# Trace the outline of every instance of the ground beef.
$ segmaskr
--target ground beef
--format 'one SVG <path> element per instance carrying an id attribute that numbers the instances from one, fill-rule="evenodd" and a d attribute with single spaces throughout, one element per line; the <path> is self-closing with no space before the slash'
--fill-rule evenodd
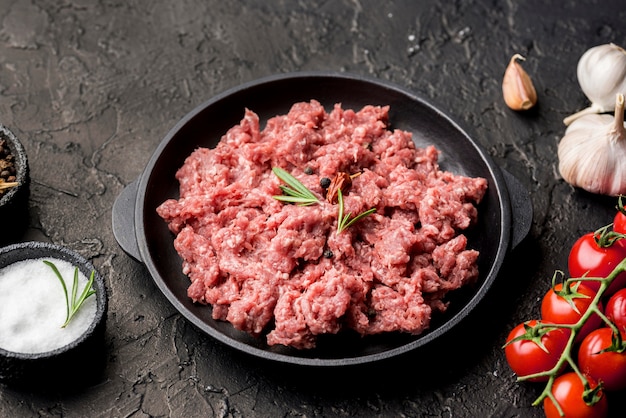
<path id="1" fill-rule="evenodd" d="M 228 131 L 214 149 L 199 148 L 188 157 L 175 176 L 180 183 L 180 198 L 168 200 L 156 209 L 175 235 L 174 245 L 183 260 L 182 270 L 192 280 L 187 293 L 194 302 L 212 305 L 214 319 L 230 321 L 235 327 L 257 336 L 267 333 L 267 343 L 304 348 L 314 348 L 317 335 L 351 329 L 363 335 L 395 331 L 419 334 L 428 328 L 433 313 L 446 310 L 445 294 L 477 280 L 477 251 L 467 248 L 467 239 L 461 232 L 476 222 L 478 205 L 488 185 L 484 178 L 470 178 L 439 170 L 437 148 L 416 148 L 409 132 L 388 129 L 388 107 L 366 106 L 358 111 L 343 109 L 338 103 L 328 114 L 318 101 L 295 103 L 287 115 L 272 117 L 261 132 L 258 115 L 247 109 L 241 123 Z M 338 205 L 327 202 L 320 180 L 325 177 L 332 179 L 338 172 L 361 173 L 344 192 L 345 213 L 357 214 L 374 207 L 376 211 L 341 233 L 337 233 Z M 319 197 L 320 203 L 310 206 L 287 204 L 272 197 L 281 194 L 280 181 L 272 172 L 272 167 L 283 167 Z"/>

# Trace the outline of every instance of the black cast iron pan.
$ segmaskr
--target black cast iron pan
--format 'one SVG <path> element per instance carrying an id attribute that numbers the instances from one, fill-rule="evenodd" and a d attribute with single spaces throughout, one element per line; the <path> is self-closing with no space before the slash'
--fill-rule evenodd
<path id="1" fill-rule="evenodd" d="M 317 366 L 336 366 L 368 363 L 392 357 L 428 344 L 450 330 L 472 311 L 485 295 L 496 278 L 507 253 L 527 235 L 532 219 L 532 209 L 528 194 L 514 177 L 498 168 L 491 159 L 460 127 L 444 114 L 414 94 L 397 86 L 384 82 L 351 75 L 332 73 L 296 73 L 269 77 L 234 88 L 207 101 L 185 116 L 166 136 L 155 151 L 140 177 L 125 188 L 113 206 L 113 232 L 123 250 L 146 266 L 156 285 L 179 312 L 203 332 L 241 351 L 266 359 L 295 364 Z M 348 333 L 323 337 L 318 340 L 318 347 L 312 350 L 301 350 L 267 345 L 264 338 L 254 338 L 233 328 L 230 324 L 212 319 L 210 307 L 193 304 L 186 293 L 190 280 L 181 273 L 181 260 L 173 247 L 173 236 L 155 210 L 165 200 L 179 196 L 175 173 L 190 153 L 198 147 L 214 147 L 227 130 L 240 122 L 246 107 L 258 114 L 262 122 L 276 115 L 287 113 L 293 102 L 317 100 L 330 110 L 335 103 L 357 110 L 366 105 L 390 105 L 390 127 L 411 131 L 417 146 L 433 144 L 441 151 L 440 168 L 464 175 L 485 177 L 489 183 L 488 193 L 479 208 L 479 222 L 468 234 L 469 246 L 480 251 L 479 265 L 480 277 L 476 286 L 458 291 L 452 296 L 449 311 L 433 319 L 430 330 L 421 335 L 390 334 L 362 337 Z"/>

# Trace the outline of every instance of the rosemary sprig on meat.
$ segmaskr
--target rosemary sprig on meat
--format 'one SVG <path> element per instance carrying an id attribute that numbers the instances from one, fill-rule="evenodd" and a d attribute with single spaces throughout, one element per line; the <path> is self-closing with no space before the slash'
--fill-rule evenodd
<path id="1" fill-rule="evenodd" d="M 283 169 L 278 167 L 271 168 L 275 175 L 287 185 L 279 185 L 284 194 L 272 196 L 274 199 L 285 202 L 292 203 L 302 206 L 306 206 L 319 203 L 318 197 L 292 175 Z M 337 234 L 342 232 L 360 220 L 376 211 L 375 207 L 359 214 L 353 217 L 351 213 L 345 214 L 342 187 L 350 187 L 352 178 L 358 175 L 350 176 L 345 173 L 339 173 L 332 183 L 327 196 L 328 201 L 333 204 L 336 198 L 338 206 L 338 217 Z"/>
<path id="2" fill-rule="evenodd" d="M 288 185 L 280 185 L 281 190 L 283 191 L 284 195 L 276 195 L 272 197 L 277 200 L 296 204 L 302 206 L 306 206 L 319 203 L 318 197 L 292 175 L 283 169 L 275 166 L 272 170 L 278 178 Z"/>
<path id="3" fill-rule="evenodd" d="M 66 321 L 60 328 L 65 328 L 84 303 L 87 298 L 96 293 L 92 286 L 95 278 L 95 271 L 92 271 L 89 280 L 79 297 L 78 294 L 78 274 L 79 270 L 77 266 L 74 271 L 74 277 L 71 291 L 71 295 L 68 295 L 68 290 L 64 279 L 55 264 L 46 260 L 42 261 L 53 270 L 61 283 L 64 292 L 66 303 Z"/>
<path id="4" fill-rule="evenodd" d="M 375 212 L 377 208 L 372 208 L 366 211 L 362 212 L 354 217 L 349 213 L 344 215 L 344 207 L 343 194 L 340 187 L 337 191 L 338 207 L 339 207 L 338 220 L 337 232 L 338 234 L 342 232 L 358 221 Z"/>

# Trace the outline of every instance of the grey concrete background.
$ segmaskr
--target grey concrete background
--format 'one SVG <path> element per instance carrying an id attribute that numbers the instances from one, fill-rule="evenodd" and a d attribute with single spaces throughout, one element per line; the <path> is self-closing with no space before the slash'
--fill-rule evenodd
<path id="1" fill-rule="evenodd" d="M 60 393 L 57 386 L 42 394 L 0 386 L 0 417 L 385 417 L 541 417 L 543 411 L 530 405 L 540 391 L 538 386 L 516 383 L 500 348 L 509 330 L 519 322 L 539 315 L 539 299 L 548 288 L 554 269 L 566 269 L 567 250 L 577 236 L 611 222 L 615 201 L 576 190 L 561 181 L 557 169 L 556 146 L 564 131 L 563 117 L 588 105 L 576 81 L 576 62 L 587 48 L 609 41 L 626 46 L 626 12 L 621 1 L 410 1 L 234 1 L 0 0 L 0 121 L 22 139 L 30 161 L 32 179 L 28 229 L 19 241 L 40 240 L 64 245 L 88 257 L 106 278 L 110 304 L 106 338 L 107 358 L 94 383 L 75 393 Z M 388 80 L 419 93 L 452 117 L 504 168 L 516 176 L 530 191 L 535 212 L 530 236 L 508 259 L 496 287 L 469 324 L 443 346 L 376 367 L 342 370 L 306 370 L 266 363 L 237 352 L 200 333 L 183 319 L 159 292 L 142 265 L 129 258 L 118 246 L 111 231 L 111 206 L 123 187 L 138 177 L 154 149 L 172 126 L 197 105 L 229 88 L 271 74 L 306 70 L 343 71 Z M 510 111 L 503 103 L 500 86 L 505 66 L 515 52 L 527 57 L 524 68 L 532 75 L 540 99 L 536 109 L 524 115 Z M 609 400 L 615 415 L 624 404 L 617 395 Z M 89 373 L 89 365 L 79 365 L 69 373 Z"/>

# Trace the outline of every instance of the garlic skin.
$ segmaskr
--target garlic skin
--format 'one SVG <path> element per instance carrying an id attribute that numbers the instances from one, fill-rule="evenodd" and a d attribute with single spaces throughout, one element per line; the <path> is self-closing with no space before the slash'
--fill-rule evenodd
<path id="1" fill-rule="evenodd" d="M 563 137 L 558 146 L 559 171 L 564 180 L 570 184 L 593 193 L 614 196 L 626 193 L 626 128 L 624 124 L 624 98 L 623 94 L 617 94 L 615 102 L 615 117 L 610 115 L 588 114 L 574 120 L 567 128 Z"/>
<path id="2" fill-rule="evenodd" d="M 568 125 L 580 117 L 588 114 L 612 112 L 614 108 L 616 94 L 626 94 L 626 50 L 612 43 L 591 47 L 580 58 L 577 68 L 577 78 L 583 92 L 591 102 L 590 106 L 564 119 L 564 124 Z"/>
<path id="3" fill-rule="evenodd" d="M 518 61 L 522 61 L 526 59 L 519 54 L 515 54 L 511 59 L 505 71 L 502 84 L 503 98 L 508 107 L 517 111 L 530 109 L 537 103 L 537 94 L 531 79 Z"/>

